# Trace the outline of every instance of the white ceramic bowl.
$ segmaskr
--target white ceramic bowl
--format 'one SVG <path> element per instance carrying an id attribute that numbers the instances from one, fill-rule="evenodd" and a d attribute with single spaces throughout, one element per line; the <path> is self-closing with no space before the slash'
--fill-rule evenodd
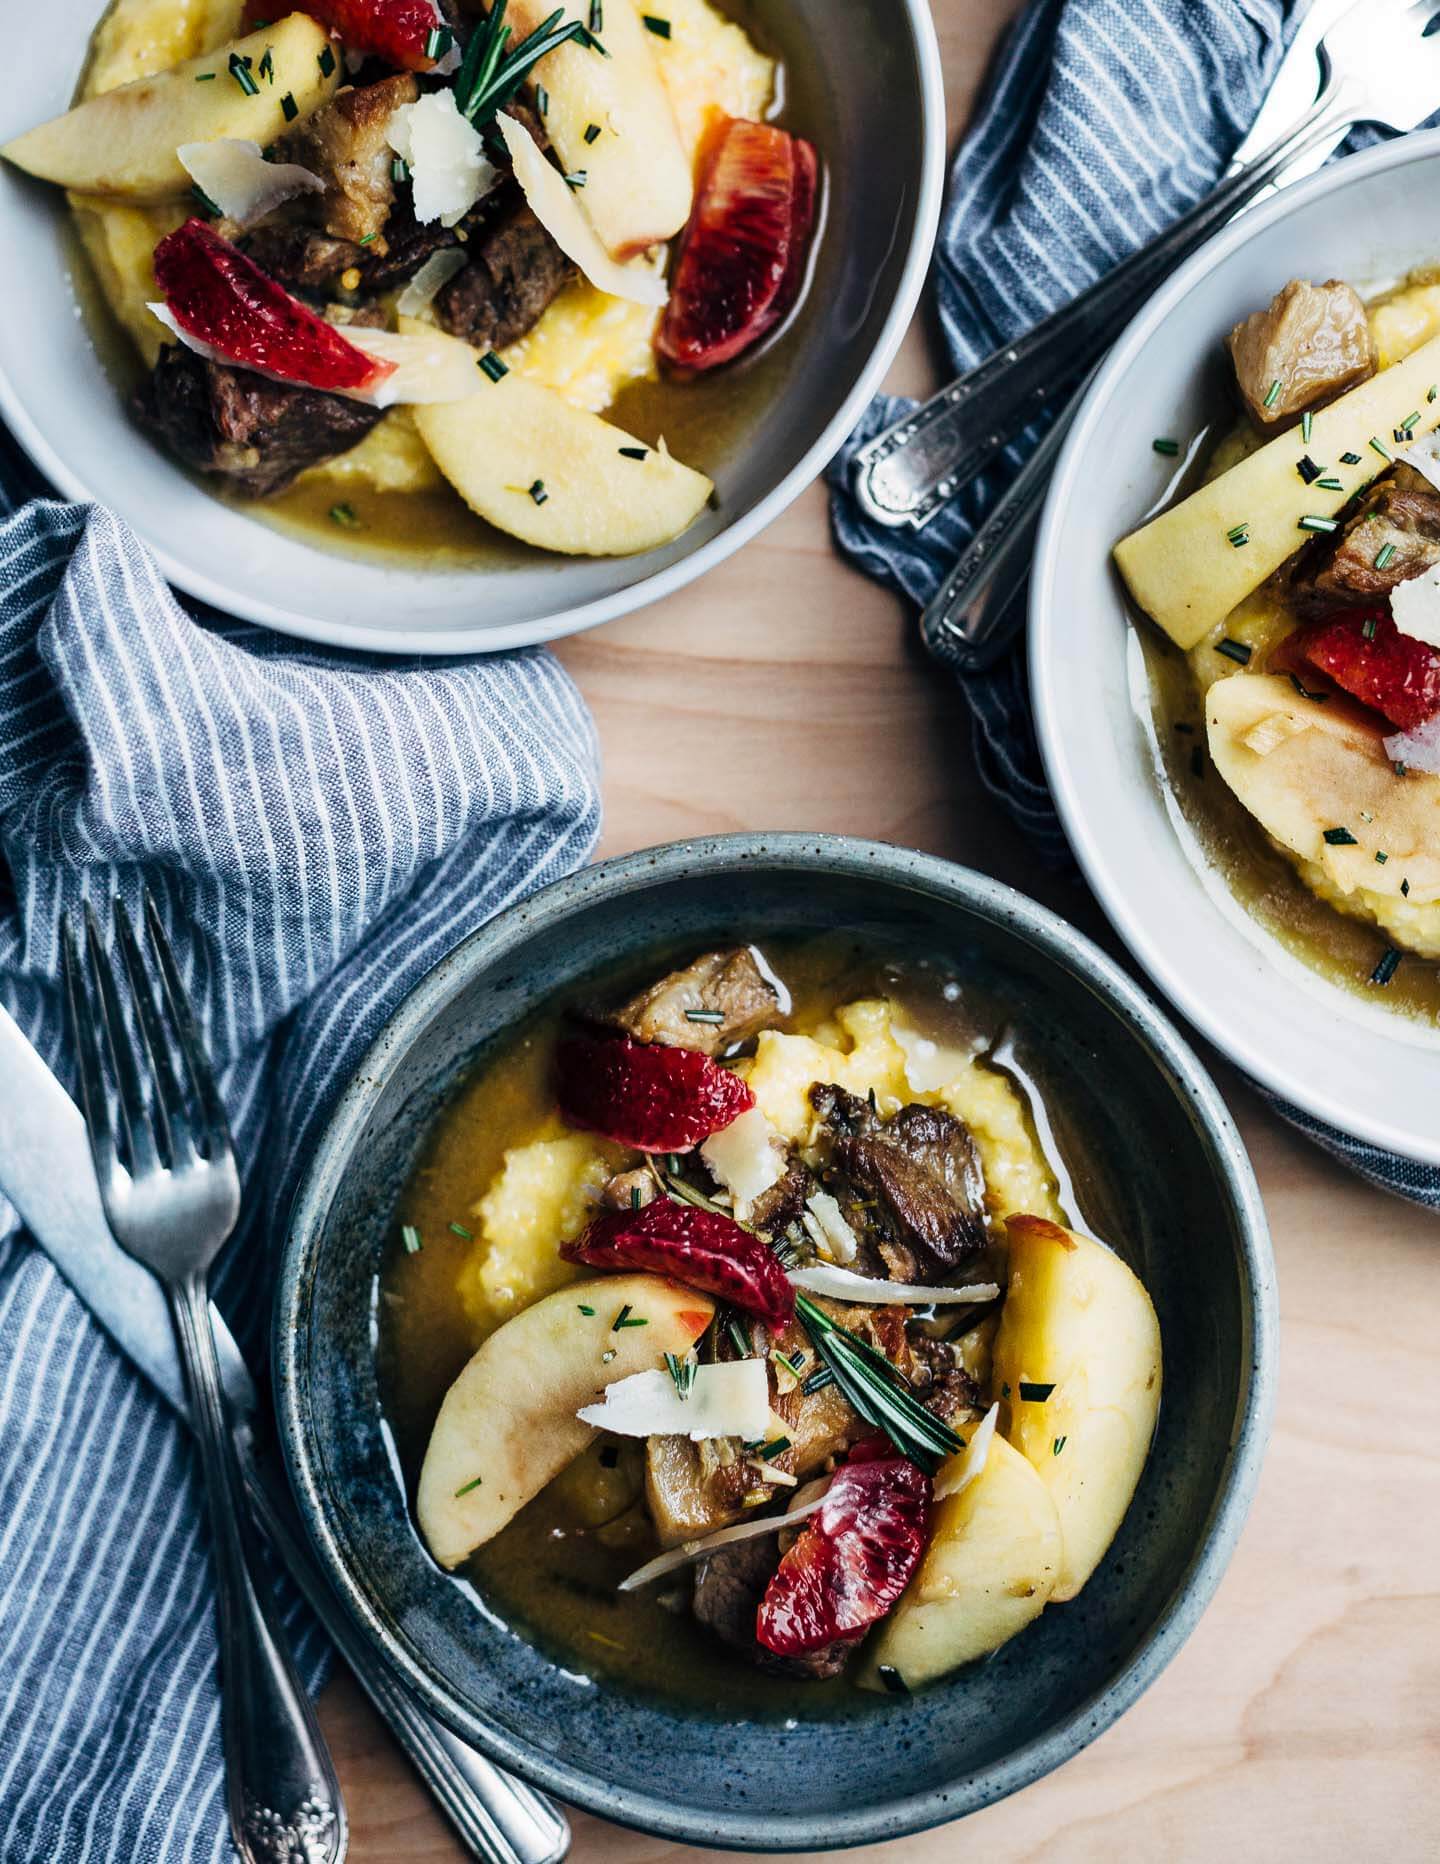
<path id="1" fill-rule="evenodd" d="M 292 635 L 380 652 L 469 653 L 526 645 L 589 628 L 672 593 L 725 558 L 781 513 L 823 469 L 857 421 L 891 361 L 915 307 L 933 248 L 944 178 L 945 122 L 939 55 L 927 0 L 846 0 L 846 30 L 834 31 L 833 0 L 733 0 L 731 11 L 804 54 L 797 82 L 817 120 L 827 178 L 826 218 L 811 293 L 760 404 L 715 439 L 711 457 L 691 457 L 716 480 L 719 498 L 684 537 L 664 549 L 626 560 L 575 560 L 519 551 L 504 568 L 463 571 L 381 567 L 325 552 L 267 527 L 212 498 L 130 425 L 119 394 L 98 358 L 71 284 L 67 218 L 60 196 L 0 163 L 0 247 L 5 251 L 5 315 L 0 321 L 0 413 L 40 468 L 70 498 L 99 500 L 126 520 L 154 550 L 167 577 L 192 596 Z M 53 0 L 25 34 L 19 81 L 0 89 L 0 142 L 69 106 L 104 0 Z"/>
<path id="2" fill-rule="evenodd" d="M 1332 985 L 1287 953 L 1236 901 L 1224 879 L 1194 853 L 1156 768 L 1140 650 L 1109 555 L 1114 540 L 1134 528 L 1161 494 L 1175 464 L 1152 452 L 1153 436 L 1194 434 L 1213 413 L 1221 341 L 1235 322 L 1264 303 L 1291 277 L 1385 281 L 1440 256 L 1440 132 L 1429 130 L 1346 160 L 1244 214 L 1182 268 L 1137 316 L 1097 376 L 1060 459 L 1041 531 L 1031 589 L 1030 676 L 1044 761 L 1071 844 L 1104 909 L 1143 967 L 1191 1022 L 1252 1079 L 1321 1121 L 1406 1157 L 1440 1165 L 1440 1034 Z"/>

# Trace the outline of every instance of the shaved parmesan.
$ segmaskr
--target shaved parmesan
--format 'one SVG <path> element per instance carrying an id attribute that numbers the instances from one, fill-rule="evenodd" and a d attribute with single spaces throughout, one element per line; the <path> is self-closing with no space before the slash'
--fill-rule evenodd
<path id="1" fill-rule="evenodd" d="M 700 1147 L 701 1157 L 716 1179 L 738 1199 L 748 1204 L 774 1185 L 785 1173 L 785 1155 L 781 1138 L 759 1107 L 752 1107 L 710 1137 Z"/>
<path id="2" fill-rule="evenodd" d="M 546 158 L 524 125 L 503 111 L 496 119 L 513 164 L 515 176 L 533 213 L 564 252 L 592 284 L 607 294 L 658 308 L 666 306 L 670 294 L 663 275 L 643 263 L 623 265 L 609 255 L 583 210 L 575 190 Z"/>
<path id="3" fill-rule="evenodd" d="M 387 143 L 406 162 L 411 176 L 415 219 L 422 223 L 438 220 L 446 227 L 454 226 L 498 181 L 498 172 L 485 154 L 481 136 L 457 108 L 453 90 L 447 88 L 425 93 L 413 104 L 403 105 L 393 112 L 386 127 Z"/>
<path id="4" fill-rule="evenodd" d="M 947 1459 L 936 1478 L 933 1496 L 935 1502 L 962 1493 L 983 1471 L 997 1426 L 998 1408 L 997 1403 L 992 1405 L 974 1432 L 965 1450 Z"/>
<path id="5" fill-rule="evenodd" d="M 1440 430 L 1420 437 L 1396 456 L 1398 460 L 1410 466 L 1440 491 Z"/>
<path id="6" fill-rule="evenodd" d="M 458 246 L 434 252 L 418 269 L 396 301 L 396 311 L 401 316 L 417 317 L 430 306 L 439 292 L 467 263 L 466 255 Z"/>
<path id="7" fill-rule="evenodd" d="M 849 1264 L 856 1259 L 859 1249 L 858 1239 L 833 1196 L 818 1190 L 806 1199 L 808 1219 L 805 1226 L 824 1253 L 840 1264 Z"/>
<path id="8" fill-rule="evenodd" d="M 304 192 L 324 192 L 324 180 L 301 165 L 266 161 L 259 143 L 242 139 L 218 138 L 208 142 L 188 142 L 177 147 L 176 156 L 197 187 L 222 214 L 242 228 L 248 227 L 288 200 Z"/>
<path id="9" fill-rule="evenodd" d="M 1402 764 L 1409 769 L 1440 775 L 1440 713 L 1410 731 L 1389 736 L 1383 741 L 1387 757 L 1394 763 Z"/>
<path id="10" fill-rule="evenodd" d="M 973 1055 L 938 1043 L 914 1030 L 892 1022 L 891 1033 L 904 1055 L 906 1080 L 912 1092 L 919 1093 L 939 1092 L 957 1081 L 967 1070 Z"/>
<path id="11" fill-rule="evenodd" d="M 342 331 L 348 342 L 378 362 L 391 364 L 391 372 L 365 390 L 324 390 L 382 409 L 396 405 L 452 402 L 468 398 L 484 386 L 472 352 L 451 348 L 451 341 L 438 332 L 402 334 L 346 325 Z M 224 353 L 183 329 L 165 303 L 150 303 L 149 310 L 184 346 L 205 358 L 232 367 L 250 367 L 232 361 Z M 250 368 L 250 372 L 292 387 L 296 383 L 269 370 Z"/>
<path id="12" fill-rule="evenodd" d="M 667 1371 L 644 1371 L 607 1385 L 602 1403 L 581 1408 L 576 1415 L 582 1422 L 623 1436 L 686 1435 L 692 1441 L 728 1437 L 752 1441 L 765 1439 L 771 1418 L 765 1362 L 757 1358 L 698 1367 L 684 1399 Z"/>
<path id="13" fill-rule="evenodd" d="M 790 1529 L 800 1521 L 818 1512 L 824 1504 L 828 1480 L 821 1485 L 822 1492 L 800 1505 L 793 1503 L 785 1514 L 753 1519 L 722 1529 L 702 1538 L 688 1541 L 648 1562 L 621 1581 L 618 1590 L 631 1591 L 681 1567 L 705 1558 L 722 1547 L 753 1538 Z"/>
<path id="14" fill-rule="evenodd" d="M 1400 583 L 1391 592 L 1390 601 L 1392 614 L 1399 631 L 1432 647 L 1440 647 L 1440 564 L 1420 575 Z"/>
<path id="15" fill-rule="evenodd" d="M 960 1287 L 909 1284 L 858 1275 L 846 1269 L 818 1264 L 811 1267 L 789 1271 L 789 1279 L 793 1286 L 805 1292 L 844 1301 L 881 1305 L 933 1306 L 979 1304 L 997 1299 L 1001 1291 L 997 1283 L 983 1283 Z"/>

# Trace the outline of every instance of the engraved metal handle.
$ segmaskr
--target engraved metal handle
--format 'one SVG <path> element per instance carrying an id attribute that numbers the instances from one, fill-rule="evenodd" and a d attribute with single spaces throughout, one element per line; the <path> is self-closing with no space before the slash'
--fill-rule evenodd
<path id="1" fill-rule="evenodd" d="M 490 1864 L 560 1864 L 569 1850 L 570 1830 L 563 1814 L 547 1797 L 522 1783 L 435 1721 L 389 1671 L 334 1592 L 315 1559 L 291 1499 L 285 1475 L 272 1454 L 260 1451 L 247 1429 L 239 1433 L 239 1450 L 255 1518 L 311 1605 L 343 1657 L 472 1854 Z"/>
<path id="2" fill-rule="evenodd" d="M 855 495 L 870 519 L 891 528 L 922 526 L 1061 391 L 1090 369 L 1134 314 L 1140 300 L 1272 181 L 1276 174 L 1313 145 L 1355 121 L 1354 92 L 1344 80 L 1334 80 L 1296 126 L 1248 166 L 1236 172 L 1165 233 L 1126 260 L 1057 313 L 953 383 L 862 448 L 853 467 Z"/>
<path id="3" fill-rule="evenodd" d="M 259 1567 L 237 1456 L 224 1401 L 203 1275 L 190 1275 L 168 1287 L 192 1417 L 203 1465 L 216 1573 L 223 1727 L 230 1823 L 237 1848 L 247 1864 L 339 1864 L 348 1849 L 348 1826 L 339 1784 L 307 1694 L 293 1667 L 271 1592 Z"/>

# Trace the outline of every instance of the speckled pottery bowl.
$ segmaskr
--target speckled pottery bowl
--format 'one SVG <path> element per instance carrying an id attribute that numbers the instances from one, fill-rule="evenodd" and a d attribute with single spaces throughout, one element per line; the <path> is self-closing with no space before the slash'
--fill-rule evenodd
<path id="1" fill-rule="evenodd" d="M 421 983 L 376 1042 L 331 1117 L 294 1210 L 277 1295 L 274 1361 L 281 1435 L 297 1497 L 322 1560 L 349 1609 L 407 1682 L 448 1725 L 530 1781 L 594 1812 L 682 1842 L 753 1849 L 823 1848 L 892 1838 L 966 1814 L 1034 1780 L 1076 1753 L 1121 1714 L 1172 1658 L 1212 1596 L 1244 1523 L 1265 1445 L 1276 1374 L 1276 1298 L 1267 1229 L 1252 1172 L 1217 1090 L 1168 1022 L 1102 953 L 1057 918 L 992 880 L 917 853 L 842 838 L 744 835 L 670 846 L 605 863 L 548 888 L 469 938 Z M 1046 1104 L 1063 1110 L 1062 1146 L 1097 1162 L 1115 1235 L 1152 1293 L 1162 1326 L 1167 1378 L 1156 1443 L 1122 1531 L 1080 1599 L 1045 1614 L 993 1658 L 909 1699 L 856 1694 L 848 1707 L 743 1721 L 599 1683 L 517 1635 L 428 1557 L 411 1522 L 382 1417 L 373 1346 L 377 1269 L 398 1198 L 442 1103 L 487 1043 L 540 1005 L 628 955 L 834 929 L 937 954 L 1012 994 L 1044 1051 Z"/>

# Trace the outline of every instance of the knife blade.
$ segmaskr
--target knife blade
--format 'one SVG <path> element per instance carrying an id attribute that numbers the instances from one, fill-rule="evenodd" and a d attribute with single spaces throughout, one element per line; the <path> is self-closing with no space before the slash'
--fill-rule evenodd
<path id="1" fill-rule="evenodd" d="M 566 1818 L 549 1799 L 512 1777 L 433 1719 L 391 1674 L 331 1587 L 311 1550 L 278 1455 L 259 1433 L 256 1389 L 234 1338 L 212 1303 L 217 1354 L 246 1486 L 258 1522 L 358 1680 L 474 1856 L 492 1864 L 559 1864 L 569 1851 L 570 1833 Z M 8 1012 L 0 1005 L 0 1191 L 11 1200 L 29 1232 L 109 1335 L 182 1417 L 187 1416 L 183 1382 L 168 1306 L 158 1283 L 114 1241 L 104 1214 L 82 1114 Z"/>

